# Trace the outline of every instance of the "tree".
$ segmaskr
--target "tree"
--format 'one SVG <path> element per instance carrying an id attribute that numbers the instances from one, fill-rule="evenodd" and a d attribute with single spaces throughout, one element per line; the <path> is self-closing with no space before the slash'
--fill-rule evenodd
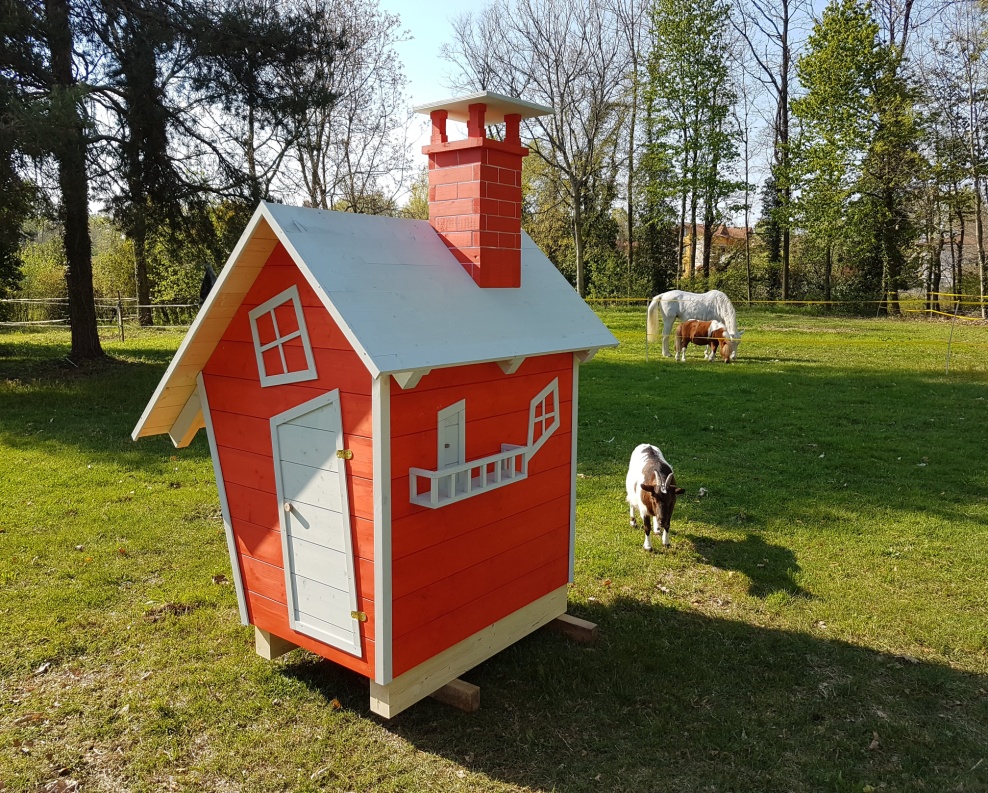
<path id="1" fill-rule="evenodd" d="M 673 164 L 676 176 L 667 191 L 670 197 L 676 193 L 679 199 L 681 236 L 679 261 L 683 260 L 686 229 L 690 229 L 690 248 L 687 261 L 687 274 L 691 279 L 697 271 L 698 216 L 704 220 L 703 277 L 709 279 L 711 240 L 716 225 L 721 222 L 721 203 L 741 186 L 737 180 L 727 177 L 737 155 L 738 129 L 731 124 L 730 114 L 737 97 L 729 73 L 727 57 L 730 47 L 726 37 L 729 21 L 729 8 L 719 0 L 704 0 L 699 5 L 681 0 L 658 0 L 653 7 L 653 48 L 649 56 L 650 145 L 664 152 L 655 156 Z"/>
<path id="2" fill-rule="evenodd" d="M 405 92 L 406 79 L 394 46 L 404 39 L 399 18 L 380 9 L 375 0 L 303 0 L 300 7 L 311 12 L 320 9 L 325 23 L 317 33 L 328 62 L 321 68 L 326 77 L 326 88 L 334 97 L 333 103 L 311 104 L 294 122 L 298 131 L 296 149 L 301 185 L 308 205 L 323 208 L 344 204 L 349 211 L 374 214 L 394 205 L 396 196 L 405 188 L 410 171 L 407 140 L 408 113 Z M 309 93 L 312 73 L 302 70 L 291 77 L 294 92 Z"/>
<path id="3" fill-rule="evenodd" d="M 217 7 L 206 3 L 193 8 L 186 21 L 194 49 L 189 65 L 189 84 L 199 105 L 220 110 L 212 124 L 203 128 L 204 119 L 192 117 L 183 128 L 212 153 L 225 183 L 218 191 L 229 197 L 237 196 L 253 209 L 261 200 L 270 200 L 285 161 L 294 150 L 302 133 L 298 122 L 316 108 L 331 105 L 334 98 L 330 85 L 333 52 L 338 43 L 326 41 L 326 9 L 319 5 L 295 10 L 275 0 L 229 0 Z"/>
<path id="4" fill-rule="evenodd" d="M 918 132 L 913 111 L 913 96 L 900 72 L 898 49 L 879 41 L 879 28 L 868 7 L 854 0 L 836 0 L 828 5 L 809 38 L 807 52 L 797 61 L 797 72 L 806 94 L 793 102 L 793 110 L 800 122 L 797 169 L 801 191 L 799 203 L 800 218 L 807 231 L 824 242 L 829 266 L 839 233 L 854 249 L 857 289 L 885 301 L 890 294 L 887 310 L 898 311 L 896 292 L 903 286 L 905 249 L 911 241 L 914 232 L 906 209 L 908 192 L 914 183 L 920 163 L 916 148 Z"/>
<path id="5" fill-rule="evenodd" d="M 783 301 L 790 298 L 790 277 L 791 235 L 789 209 L 792 198 L 792 188 L 790 178 L 790 100 L 793 78 L 793 27 L 796 20 L 808 13 L 807 3 L 803 0 L 780 0 L 776 3 L 765 3 L 760 0 L 746 0 L 737 15 L 732 16 L 732 21 L 745 43 L 757 67 L 757 76 L 774 101 L 774 111 L 770 126 L 772 137 L 771 179 L 773 194 L 773 223 L 780 233 L 778 257 L 771 260 L 780 262 L 781 270 L 781 293 Z"/>
<path id="6" fill-rule="evenodd" d="M 66 275 L 68 290 L 72 357 L 80 359 L 102 358 L 103 353 L 98 334 L 94 301 L 91 244 L 88 225 L 89 209 L 89 178 L 87 161 L 90 143 L 87 132 L 88 120 L 82 104 L 86 89 L 77 79 L 74 59 L 77 42 L 73 24 L 71 0 L 44 0 L 44 16 L 41 20 L 47 46 L 48 58 L 45 89 L 53 128 L 51 140 L 52 152 L 58 167 L 58 179 L 67 266 Z"/>
<path id="7" fill-rule="evenodd" d="M 607 185 L 609 177 L 602 178 L 603 170 L 613 162 L 623 120 L 624 78 L 628 72 L 627 51 L 615 34 L 615 16 L 603 0 L 497 0 L 478 16 L 464 15 L 455 20 L 453 45 L 444 49 L 444 56 L 458 67 L 457 87 L 468 90 L 490 90 L 539 102 L 552 108 L 553 114 L 531 119 L 525 124 L 528 136 L 539 143 L 531 152 L 559 174 L 560 195 L 570 213 L 577 292 L 585 297 L 587 288 L 586 258 L 588 225 L 598 219 L 593 208 L 600 205 L 593 187 Z"/>

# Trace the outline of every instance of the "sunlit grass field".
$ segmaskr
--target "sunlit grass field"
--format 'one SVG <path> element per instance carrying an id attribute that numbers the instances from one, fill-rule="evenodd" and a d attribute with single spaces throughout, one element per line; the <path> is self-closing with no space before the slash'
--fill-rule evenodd
<path id="1" fill-rule="evenodd" d="M 301 650 L 270 663 L 254 655 L 252 631 L 239 625 L 229 563 L 205 437 L 179 452 L 165 438 L 131 442 L 129 434 L 181 338 L 177 332 L 145 331 L 103 342 L 114 360 L 95 368 L 71 365 L 66 332 L 0 332 L 0 783 L 2 791 L 395 791 L 987 791 L 988 771 L 988 326 L 958 321 L 946 374 L 950 321 L 848 319 L 762 312 L 741 313 L 744 340 L 736 364 L 706 363 L 695 349 L 684 365 L 645 347 L 642 308 L 599 311 L 622 343 L 581 368 L 576 580 L 570 591 L 570 612 L 600 624 L 600 640 L 589 648 L 540 631 L 464 676 L 482 689 L 482 709 L 468 715 L 426 699 L 388 723 L 369 713 L 367 682 Z M 649 554 L 628 524 L 623 481 L 631 449 L 643 440 L 660 446 L 687 490 L 677 506 L 670 549 Z"/>

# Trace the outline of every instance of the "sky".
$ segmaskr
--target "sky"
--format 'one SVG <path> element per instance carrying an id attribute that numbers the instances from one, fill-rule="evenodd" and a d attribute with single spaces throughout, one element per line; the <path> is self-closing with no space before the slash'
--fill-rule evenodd
<path id="1" fill-rule="evenodd" d="M 452 3 L 447 3 L 423 0 L 379 0 L 380 9 L 399 16 L 402 28 L 408 31 L 409 39 L 396 47 L 404 66 L 410 105 L 414 107 L 453 97 L 454 92 L 443 86 L 452 68 L 440 55 L 441 45 L 452 42 L 453 32 L 450 18 L 466 12 L 477 12 L 487 6 L 489 0 L 456 0 Z M 416 116 L 416 127 L 422 131 L 413 146 L 417 165 L 425 165 L 426 159 L 420 148 L 428 143 L 428 119 L 424 116 Z M 451 124 L 451 133 L 456 128 Z"/>

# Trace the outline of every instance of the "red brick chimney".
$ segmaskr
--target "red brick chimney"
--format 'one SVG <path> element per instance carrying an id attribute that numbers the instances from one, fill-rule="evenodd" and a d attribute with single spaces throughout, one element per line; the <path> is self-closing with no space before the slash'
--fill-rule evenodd
<path id="1" fill-rule="evenodd" d="M 429 161 L 429 192 L 430 222 L 465 269 L 480 287 L 519 287 L 521 283 L 521 180 L 522 158 L 528 155 L 528 149 L 521 145 L 519 128 L 521 119 L 552 113 L 551 108 L 488 92 L 415 107 L 416 112 L 430 115 L 432 122 L 431 144 L 422 148 Z M 466 140 L 448 141 L 446 120 L 466 122 L 468 128 Z M 504 141 L 486 138 L 486 125 L 505 123 Z"/>

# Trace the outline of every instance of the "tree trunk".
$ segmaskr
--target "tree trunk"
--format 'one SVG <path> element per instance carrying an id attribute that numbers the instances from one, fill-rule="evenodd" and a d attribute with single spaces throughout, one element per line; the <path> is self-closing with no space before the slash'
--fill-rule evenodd
<path id="1" fill-rule="evenodd" d="M 677 237 L 676 283 L 678 288 L 680 278 L 684 273 L 685 249 L 686 223 L 686 209 L 687 197 L 685 187 L 681 195 L 679 219 L 679 227 Z"/>
<path id="2" fill-rule="evenodd" d="M 706 289 L 710 288 L 711 255 L 712 251 L 712 241 L 714 229 L 714 215 L 712 207 L 708 201 L 704 209 L 704 234 L 703 232 L 704 245 L 702 253 L 702 270 L 704 281 L 704 285 Z"/>
<path id="3" fill-rule="evenodd" d="M 574 247 L 576 263 L 576 272 L 577 290 L 580 297 L 586 298 L 586 289 L 584 263 L 582 218 L 582 188 L 578 185 L 574 185 L 572 190 L 574 198 L 573 231 Z"/>
<path id="4" fill-rule="evenodd" d="M 966 223 L 963 210 L 958 207 L 957 212 L 959 231 L 955 247 L 956 253 L 954 257 L 955 269 L 952 273 L 952 279 L 953 283 L 952 287 L 954 294 L 959 295 L 963 284 L 963 251 L 966 234 Z"/>
<path id="5" fill-rule="evenodd" d="M 975 219 L 978 254 L 978 262 L 980 305 L 981 318 L 986 319 L 986 305 L 985 301 L 986 293 L 986 256 L 982 212 L 982 197 L 980 179 L 976 171 L 974 184 L 975 190 Z"/>
<path id="6" fill-rule="evenodd" d="M 85 130 L 77 105 L 72 103 L 68 112 L 70 123 L 57 133 L 63 136 L 57 145 L 55 154 L 57 162 L 67 266 L 66 273 L 71 333 L 71 357 L 76 360 L 97 359 L 104 355 L 99 339 L 94 300 L 91 242 L 88 223 L 89 204 Z M 63 96 L 76 88 L 72 69 L 73 49 L 69 0 L 45 0 L 52 71 L 54 79 L 53 94 Z"/>
<path id="7" fill-rule="evenodd" d="M 833 249 L 833 243 L 829 240 L 826 245 L 825 260 L 824 285 L 824 296 L 825 300 L 828 304 L 827 309 L 831 308 L 830 303 L 832 296 Z"/>
<path id="8" fill-rule="evenodd" d="M 945 236 L 943 232 L 940 232 L 935 254 L 931 261 L 932 278 L 931 279 L 931 290 L 933 297 L 931 303 L 931 311 L 937 311 L 941 309 L 940 294 L 942 275 L 942 260 L 943 250 L 945 246 Z"/>
<path id="9" fill-rule="evenodd" d="M 132 230 L 135 265 L 136 294 L 138 306 L 138 321 L 141 326 L 153 326 L 153 316 L 151 306 L 151 297 L 148 270 L 146 225 L 143 219 L 139 214 Z"/>

